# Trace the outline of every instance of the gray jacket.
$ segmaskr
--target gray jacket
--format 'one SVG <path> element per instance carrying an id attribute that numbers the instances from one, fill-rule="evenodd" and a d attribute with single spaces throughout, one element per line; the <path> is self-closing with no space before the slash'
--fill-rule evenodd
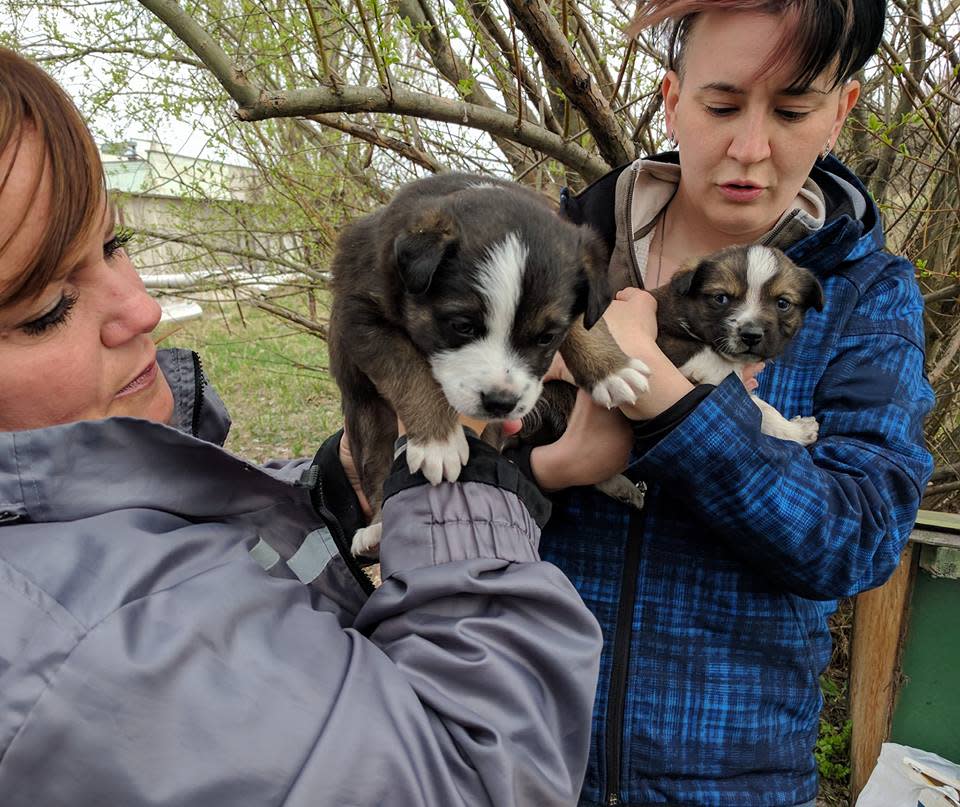
<path id="1" fill-rule="evenodd" d="M 601 639 L 598 626 L 565 576 L 537 556 L 542 501 L 515 468 L 475 440 L 463 482 L 430 488 L 398 463 L 388 484 L 381 558 L 384 585 L 368 597 L 337 551 L 339 526 L 312 506 L 345 481 L 296 464 L 266 468 L 249 464 L 219 448 L 229 423 L 218 399 L 203 387 L 191 354 L 177 351 L 162 358 L 177 400 L 177 428 L 126 418 L 74 423 L 35 431 L 0 433 L 0 694 L 0 803 L 6 807 L 153 805 L 252 806 L 277 805 L 550 805 L 575 803 L 584 772 Z"/>

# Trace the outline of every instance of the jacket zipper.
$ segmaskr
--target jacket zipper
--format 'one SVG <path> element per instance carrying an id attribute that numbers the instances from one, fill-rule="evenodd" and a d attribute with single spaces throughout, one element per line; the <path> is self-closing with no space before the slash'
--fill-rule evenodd
<path id="1" fill-rule="evenodd" d="M 774 242 L 779 235 L 799 214 L 799 210 L 794 210 L 789 216 L 772 230 L 759 242 L 761 245 L 768 246 L 774 243 Z"/>
<path id="2" fill-rule="evenodd" d="M 309 470 L 316 472 L 316 479 L 313 488 L 313 506 L 327 526 L 349 571 L 366 595 L 372 594 L 375 589 L 372 581 L 354 557 L 339 522 L 330 510 L 326 507 L 322 481 L 318 468 L 315 466 Z"/>
<path id="3" fill-rule="evenodd" d="M 199 437 L 200 420 L 204 404 L 204 398 L 203 394 L 206 381 L 200 357 L 195 351 L 192 351 L 192 355 L 195 373 L 194 377 L 195 383 L 195 394 L 191 432 L 194 437 Z"/>
<path id="4" fill-rule="evenodd" d="M 613 662 L 607 700 L 606 745 L 607 794 L 605 800 L 606 805 L 620 805 L 622 751 L 623 715 L 625 706 L 633 616 L 641 551 L 641 513 L 631 513 L 627 544 L 624 557 L 613 649 Z"/>

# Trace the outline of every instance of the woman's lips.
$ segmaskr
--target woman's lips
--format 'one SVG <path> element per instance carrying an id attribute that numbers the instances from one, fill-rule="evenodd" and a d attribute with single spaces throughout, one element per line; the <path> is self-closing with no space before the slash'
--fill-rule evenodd
<path id="1" fill-rule="evenodd" d="M 752 185 L 733 183 L 728 183 L 718 186 L 721 193 L 727 198 L 735 202 L 749 202 L 754 200 L 760 196 L 763 192 L 764 188 Z"/>
<path id="2" fill-rule="evenodd" d="M 118 392 L 115 397 L 118 398 L 133 394 L 151 385 L 156 379 L 158 371 L 158 366 L 155 359 L 148 367 L 144 369 L 141 373 Z"/>

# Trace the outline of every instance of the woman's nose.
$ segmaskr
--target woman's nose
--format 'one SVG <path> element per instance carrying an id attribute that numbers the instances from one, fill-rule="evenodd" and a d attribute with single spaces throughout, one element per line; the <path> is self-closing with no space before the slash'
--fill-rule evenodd
<path id="1" fill-rule="evenodd" d="M 769 157 L 771 153 L 770 144 L 770 136 L 765 115 L 758 113 L 745 115 L 736 130 L 727 151 L 728 156 L 743 164 L 747 165 L 759 162 Z"/>
<path id="2" fill-rule="evenodd" d="M 107 267 L 108 271 L 115 274 L 109 278 L 104 301 L 104 315 L 101 327 L 101 340 L 106 347 L 119 346 L 141 334 L 150 333 L 159 322 L 162 313 L 159 303 L 148 295 L 141 279 L 131 264 L 118 267 Z"/>

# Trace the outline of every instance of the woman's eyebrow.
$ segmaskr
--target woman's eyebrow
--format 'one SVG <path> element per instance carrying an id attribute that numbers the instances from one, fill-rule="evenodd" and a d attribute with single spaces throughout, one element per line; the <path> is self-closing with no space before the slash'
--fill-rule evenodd
<path id="1" fill-rule="evenodd" d="M 703 85 L 699 88 L 702 91 L 715 91 L 728 94 L 745 95 L 746 91 L 744 89 L 728 83 L 722 82 L 710 82 L 710 83 Z"/>
<path id="2" fill-rule="evenodd" d="M 713 91 L 726 94 L 739 95 L 746 95 L 745 89 L 726 82 L 710 82 L 700 87 L 700 91 Z M 813 94 L 818 95 L 828 95 L 827 91 L 821 90 L 811 86 L 803 87 L 786 87 L 776 91 L 776 95 L 795 97 L 800 97 Z"/>

